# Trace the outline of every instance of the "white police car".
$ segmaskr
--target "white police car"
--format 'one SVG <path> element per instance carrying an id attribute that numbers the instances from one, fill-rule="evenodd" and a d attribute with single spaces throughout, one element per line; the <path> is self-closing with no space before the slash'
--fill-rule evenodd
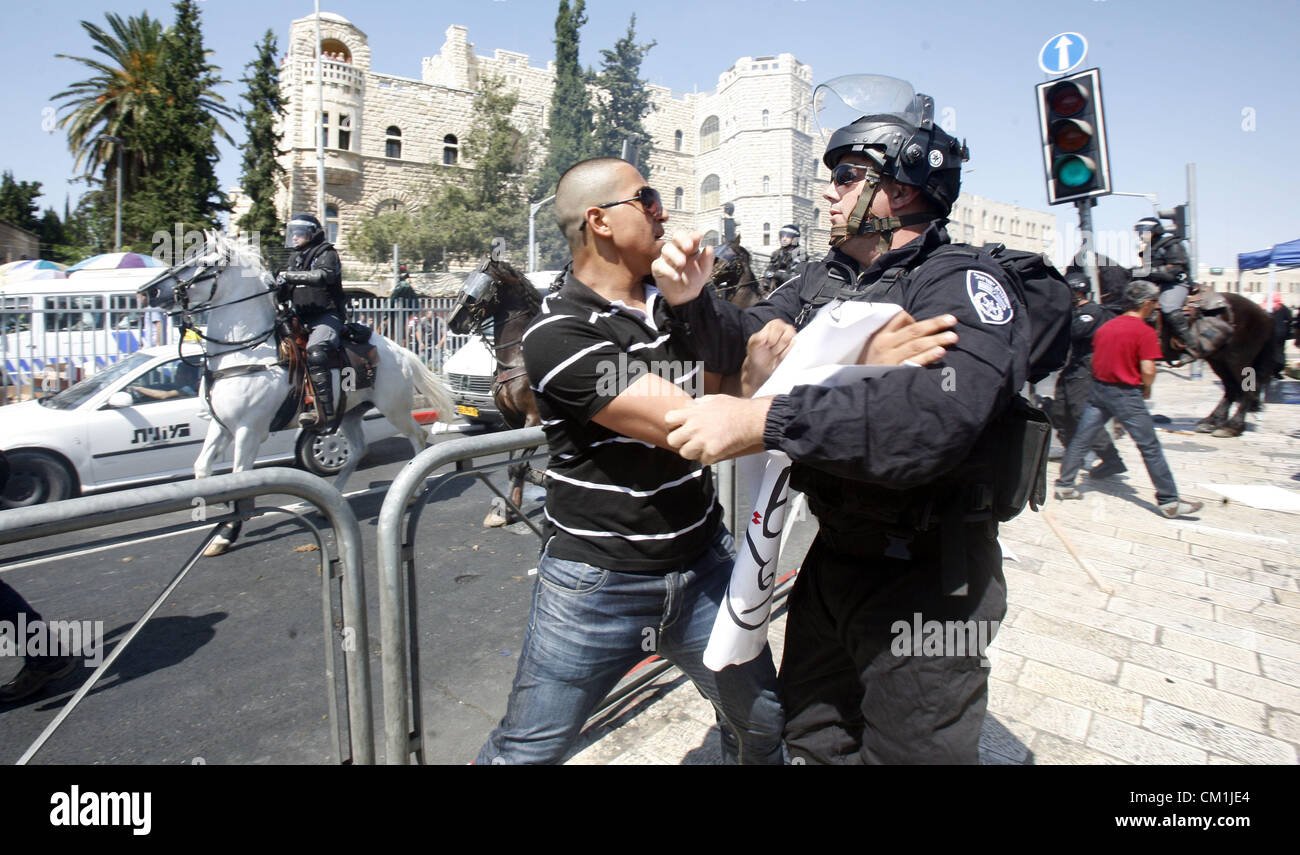
<path id="1" fill-rule="evenodd" d="M 77 495 L 191 476 L 212 417 L 199 393 L 199 370 L 182 362 L 174 345 L 140 350 L 56 395 L 0 407 L 0 445 L 11 471 L 0 500 L 0 507 L 12 508 L 59 500 Z M 258 451 L 257 464 L 293 461 L 320 475 L 334 474 L 346 463 L 346 445 L 335 438 L 293 428 L 272 433 Z M 398 433 L 376 410 L 370 411 L 363 420 L 367 444 Z M 229 448 L 215 471 L 229 471 L 232 453 Z M 199 356 L 199 348 L 187 346 L 186 358 Z"/>

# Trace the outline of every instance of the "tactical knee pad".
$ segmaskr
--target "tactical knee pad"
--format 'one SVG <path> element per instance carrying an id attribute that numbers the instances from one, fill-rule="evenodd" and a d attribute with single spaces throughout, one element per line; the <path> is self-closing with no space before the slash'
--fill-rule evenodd
<path id="1" fill-rule="evenodd" d="M 306 353 L 306 358 L 308 366 L 315 369 L 329 369 L 335 367 L 335 353 L 334 349 L 323 345 L 318 345 L 307 348 Z"/>

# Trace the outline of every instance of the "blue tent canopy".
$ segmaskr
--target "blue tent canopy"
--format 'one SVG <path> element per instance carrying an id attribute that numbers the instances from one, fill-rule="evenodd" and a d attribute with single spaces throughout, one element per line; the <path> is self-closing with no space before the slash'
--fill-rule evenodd
<path id="1" fill-rule="evenodd" d="M 1265 268 L 1272 264 L 1280 266 L 1293 266 L 1300 265 L 1300 239 L 1276 245 L 1268 249 L 1238 254 L 1238 269 L 1241 271 Z"/>

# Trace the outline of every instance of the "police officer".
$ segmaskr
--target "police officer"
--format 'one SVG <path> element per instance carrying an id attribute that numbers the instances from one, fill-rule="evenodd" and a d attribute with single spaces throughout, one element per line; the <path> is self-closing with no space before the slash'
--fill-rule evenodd
<path id="1" fill-rule="evenodd" d="M 307 366 L 313 389 L 317 411 L 299 415 L 299 426 L 307 428 L 322 427 L 334 421 L 339 377 L 338 352 L 346 311 L 340 259 L 333 245 L 325 241 L 319 220 L 308 214 L 298 214 L 286 226 L 286 247 L 296 250 L 290 261 L 288 270 L 280 276 L 281 285 L 291 290 L 287 297 L 301 321 L 310 331 L 306 351 Z"/>
<path id="2" fill-rule="evenodd" d="M 764 275 L 765 288 L 769 293 L 793 276 L 796 268 L 807 260 L 807 256 L 800 247 L 800 230 L 796 224 L 788 224 L 779 231 L 780 248 L 772 255 Z"/>
<path id="3" fill-rule="evenodd" d="M 767 448 L 781 450 L 792 458 L 791 486 L 804 492 L 821 525 L 790 599 L 780 683 L 787 712 L 786 745 L 798 763 L 978 762 L 978 739 L 987 703 L 987 663 L 976 650 L 926 646 L 916 632 L 931 620 L 992 634 L 1005 612 L 1006 594 L 988 473 L 999 433 L 996 423 L 1028 375 L 1029 332 L 1025 312 L 994 259 L 971 247 L 948 248 L 947 216 L 958 195 L 966 147 L 933 123 L 933 101 L 901 81 L 874 77 L 857 92 L 907 92 L 886 105 L 852 101 L 863 116 L 832 134 L 823 160 L 833 175 L 827 190 L 833 249 L 823 260 L 803 267 L 797 287 L 781 288 L 762 303 L 744 312 L 700 292 L 690 261 L 696 240 L 684 235 L 666 246 L 654 269 L 658 286 L 688 328 L 707 369 L 729 373 L 741 368 L 749 338 L 773 320 L 800 324 L 823 304 L 829 312 L 842 300 L 892 300 L 916 317 L 952 316 L 956 323 L 945 357 L 923 368 L 902 367 L 846 386 L 798 386 L 788 394 L 754 400 L 711 395 L 669 415 L 670 442 L 684 456 L 710 462 Z"/>
<path id="4" fill-rule="evenodd" d="M 1156 284 L 1160 289 L 1159 306 L 1166 320 L 1191 357 L 1198 358 L 1202 356 L 1183 309 L 1189 293 L 1190 280 L 1188 256 L 1181 239 L 1172 234 L 1167 234 L 1158 218 L 1149 217 L 1139 220 L 1135 227 L 1141 246 L 1140 252 L 1145 268 L 1135 272 L 1135 277 L 1144 278 Z"/>
<path id="5" fill-rule="evenodd" d="M 1100 326 L 1113 317 L 1111 312 L 1091 300 L 1090 283 L 1082 272 L 1072 271 L 1066 274 L 1075 301 L 1071 325 L 1071 343 L 1070 356 L 1058 375 L 1054 400 L 1050 410 L 1051 420 L 1061 435 L 1063 447 L 1068 448 L 1092 391 L 1093 380 L 1091 368 L 1093 348 L 1093 335 Z M 1088 472 L 1091 478 L 1102 478 L 1125 472 L 1126 468 L 1107 432 L 1102 430 L 1092 448 L 1101 461 Z"/>

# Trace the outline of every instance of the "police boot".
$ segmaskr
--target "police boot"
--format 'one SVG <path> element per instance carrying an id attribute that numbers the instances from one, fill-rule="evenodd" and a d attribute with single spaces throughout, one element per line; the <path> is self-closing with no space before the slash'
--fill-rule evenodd
<path id="1" fill-rule="evenodd" d="M 1184 346 L 1189 358 L 1179 360 L 1177 364 L 1184 364 L 1204 357 L 1197 344 L 1185 312 L 1180 311 L 1165 314 L 1165 319 Z"/>
<path id="2" fill-rule="evenodd" d="M 322 429 L 333 423 L 335 413 L 335 391 L 337 387 L 339 372 L 333 368 L 332 352 L 326 347 L 314 347 L 307 350 L 308 371 L 313 389 L 316 412 L 305 412 L 299 416 L 299 428 Z"/>

